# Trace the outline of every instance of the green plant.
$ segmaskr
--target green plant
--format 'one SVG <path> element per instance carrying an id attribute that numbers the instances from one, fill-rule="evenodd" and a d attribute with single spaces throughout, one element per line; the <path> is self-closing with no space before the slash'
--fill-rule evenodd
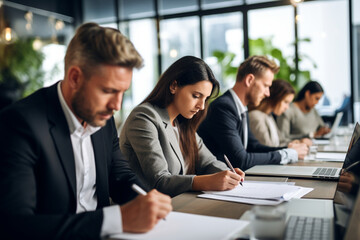
<path id="1" fill-rule="evenodd" d="M 282 79 L 289 81 L 296 91 L 308 81 L 311 80 L 311 74 L 310 70 L 296 69 L 296 60 L 294 56 L 284 56 L 281 50 L 273 45 L 272 41 L 272 37 L 268 38 L 249 39 L 249 43 L 250 55 L 265 55 L 276 60 L 279 64 L 280 68 L 279 72 L 274 77 Z M 308 56 L 304 54 L 298 54 L 298 64 L 305 60 L 310 62 L 313 68 L 317 68 L 316 63 Z M 311 42 L 309 38 L 305 38 L 303 39 L 299 39 L 294 43 L 292 45 Z"/>
<path id="2" fill-rule="evenodd" d="M 220 68 L 221 74 L 221 79 L 223 83 L 227 85 L 230 84 L 227 82 L 235 80 L 236 75 L 237 71 L 237 67 L 233 65 L 233 61 L 236 56 L 234 53 L 230 52 L 223 52 L 219 50 L 215 50 L 214 52 L 213 50 L 213 56 L 216 57 L 218 63 Z"/>
<path id="3" fill-rule="evenodd" d="M 25 96 L 31 93 L 37 89 L 43 86 L 44 80 L 44 72 L 42 69 L 42 65 L 44 58 L 43 53 L 33 48 L 33 39 L 20 39 L 10 44 L 4 44 L 0 43 L 0 86 L 3 88 L 15 90 L 21 91 L 20 92 L 21 97 Z"/>

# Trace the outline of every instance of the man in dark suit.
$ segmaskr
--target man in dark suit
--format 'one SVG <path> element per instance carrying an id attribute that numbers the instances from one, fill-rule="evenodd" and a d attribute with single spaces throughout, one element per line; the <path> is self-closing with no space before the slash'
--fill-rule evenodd
<path id="1" fill-rule="evenodd" d="M 152 189 L 146 196 L 139 196 L 130 188 L 133 183 L 143 186 L 120 152 L 117 133 L 112 115 L 114 110 L 119 110 L 124 92 L 131 85 L 132 69 L 141 67 L 142 59 L 129 40 L 115 29 L 101 27 L 93 23 L 81 25 L 70 43 L 65 56 L 65 78 L 51 87 L 41 89 L 30 96 L 12 105 L 0 113 L 0 187 L 2 191 L 0 199 L 0 239 L 95 239 L 122 232 L 146 232 L 171 211 L 171 198 Z M 124 205 L 110 205 L 110 196 L 115 203 Z"/>
<path id="2" fill-rule="evenodd" d="M 207 116 L 198 129 L 198 134 L 202 137 L 205 144 L 218 159 L 222 160 L 226 154 L 233 166 L 246 170 L 254 165 L 267 164 L 283 164 L 298 161 L 298 152 L 293 149 L 286 149 L 279 147 L 270 147 L 260 144 L 251 132 L 249 128 L 249 122 L 247 110 L 247 105 L 251 104 L 255 106 L 259 105 L 262 99 L 270 95 L 269 88 L 272 84 L 273 79 L 279 68 L 274 62 L 262 56 L 252 56 L 245 60 L 238 69 L 236 81 L 234 87 L 215 100 L 210 104 Z M 302 144 L 300 152 L 307 151 L 307 147 Z"/>

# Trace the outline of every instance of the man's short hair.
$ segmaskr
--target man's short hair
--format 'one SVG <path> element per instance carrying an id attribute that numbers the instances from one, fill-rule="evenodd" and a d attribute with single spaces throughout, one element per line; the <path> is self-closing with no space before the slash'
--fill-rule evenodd
<path id="1" fill-rule="evenodd" d="M 85 76 L 92 76 L 93 71 L 96 71 L 98 65 L 107 65 L 120 66 L 130 68 L 141 68 L 143 64 L 143 59 L 129 40 L 116 29 L 106 27 L 102 27 L 95 23 L 85 23 L 78 28 L 67 49 L 65 57 L 65 74 L 66 74 L 70 66 L 75 65 L 79 66 L 84 73 Z"/>
<path id="2" fill-rule="evenodd" d="M 237 72 L 236 81 L 241 82 L 248 74 L 252 74 L 256 76 L 254 77 L 260 77 L 264 74 L 267 69 L 269 69 L 275 74 L 279 71 L 279 67 L 273 60 L 269 60 L 267 57 L 263 56 L 259 56 L 253 55 L 255 56 L 248 57 L 239 67 Z"/>

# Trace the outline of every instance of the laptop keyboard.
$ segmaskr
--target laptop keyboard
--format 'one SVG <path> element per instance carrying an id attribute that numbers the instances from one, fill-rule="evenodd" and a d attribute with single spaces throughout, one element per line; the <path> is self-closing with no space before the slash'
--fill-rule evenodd
<path id="1" fill-rule="evenodd" d="M 290 216 L 286 229 L 285 238 L 287 240 L 304 240 L 309 239 L 313 240 L 322 239 L 326 240 L 330 239 L 331 235 L 331 223 L 330 219 L 322 218 L 305 217 L 295 216 Z"/>
<path id="2" fill-rule="evenodd" d="M 336 172 L 337 172 L 337 168 L 318 168 L 314 171 L 313 175 L 316 176 L 335 176 Z"/>

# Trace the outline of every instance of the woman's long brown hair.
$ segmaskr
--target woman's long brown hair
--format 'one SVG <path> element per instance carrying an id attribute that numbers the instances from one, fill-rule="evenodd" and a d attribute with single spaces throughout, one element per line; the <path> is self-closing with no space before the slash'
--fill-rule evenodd
<path id="1" fill-rule="evenodd" d="M 191 56 L 186 56 L 181 58 L 171 65 L 161 76 L 158 82 L 153 90 L 143 102 L 144 103 L 148 102 L 159 107 L 165 108 L 173 102 L 173 96 L 170 91 L 170 86 L 176 81 L 177 86 L 181 88 L 187 85 L 195 84 L 198 82 L 206 80 L 211 82 L 213 86 L 210 98 L 218 96 L 219 90 L 219 84 L 208 65 L 201 59 Z M 195 174 L 195 163 L 199 160 L 198 147 L 196 140 L 195 133 L 202 120 L 204 119 L 208 106 L 208 98 L 205 104 L 205 109 L 198 112 L 193 118 L 189 119 L 184 118 L 181 114 L 177 116 L 180 139 L 180 146 L 184 159 L 188 166 L 188 174 Z"/>

